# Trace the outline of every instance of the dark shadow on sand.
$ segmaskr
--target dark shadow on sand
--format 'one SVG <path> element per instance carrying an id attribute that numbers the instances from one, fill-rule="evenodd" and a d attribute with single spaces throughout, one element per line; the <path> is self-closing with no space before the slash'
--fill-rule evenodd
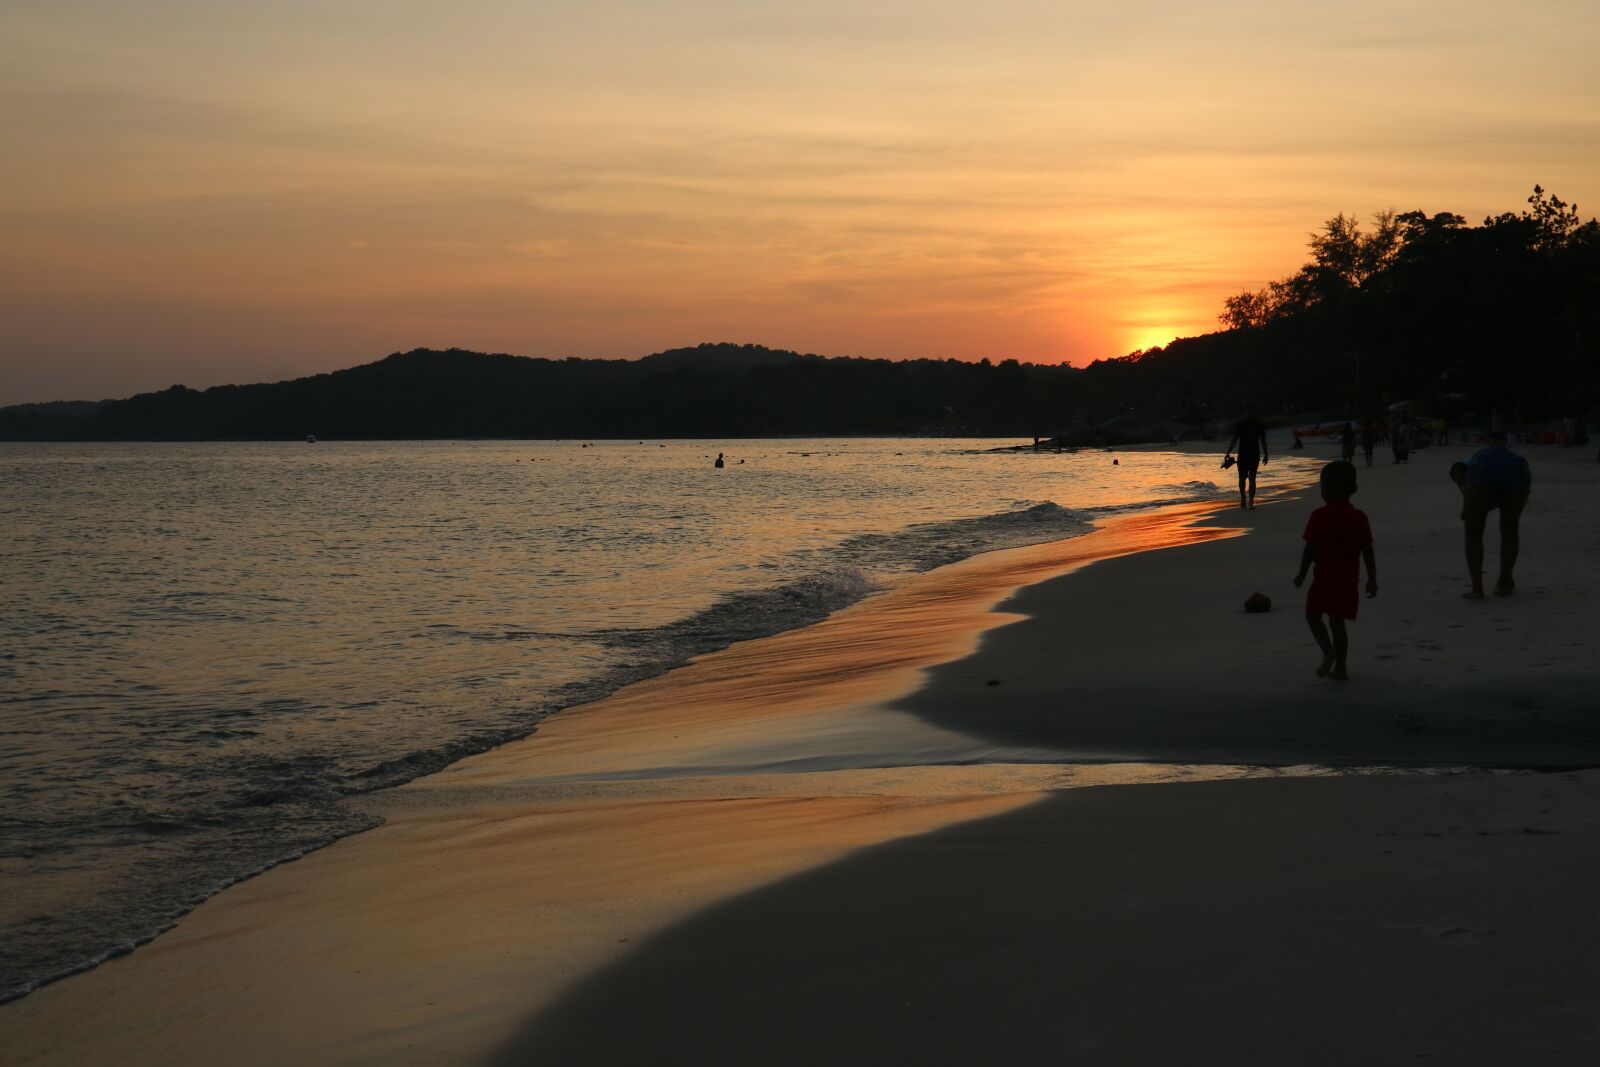
<path id="1" fill-rule="evenodd" d="M 1577 790 L 1564 774 L 1510 779 L 1521 790 L 1508 805 L 1502 776 L 1470 775 L 1259 780 L 1082 789 L 1060 793 L 1020 811 L 885 845 L 733 900 L 663 932 L 535 1017 L 494 1059 L 501 1064 L 1412 1063 L 1596 1062 L 1600 1041 L 1591 1005 L 1600 1001 L 1600 910 L 1600 844 L 1591 803 L 1558 805 L 1546 793 Z"/>
<path id="2" fill-rule="evenodd" d="M 1388 599 L 1363 602 L 1362 618 L 1351 625 L 1353 682 L 1315 681 L 1312 670 L 1320 657 L 1304 625 L 1300 593 L 1288 587 L 1305 509 L 1281 506 L 1248 513 L 1224 510 L 1213 522 L 1268 527 L 1257 535 L 1118 558 L 1019 591 L 1001 609 L 1031 616 L 989 632 L 975 655 L 931 669 L 926 685 L 894 705 L 935 725 L 1003 745 L 1050 748 L 1076 759 L 1203 763 L 1522 767 L 1600 766 L 1600 720 L 1593 714 L 1593 666 L 1505 667 L 1496 643 L 1534 627 L 1539 635 L 1555 626 L 1545 609 L 1527 598 L 1495 602 L 1487 612 L 1462 603 L 1453 585 L 1442 606 L 1434 592 L 1389 581 Z M 1279 605 L 1270 615 L 1246 615 L 1238 575 L 1255 573 L 1263 584 L 1280 571 Z M 1065 601 L 1118 606 L 1111 617 L 1061 610 Z M 1456 530 L 1440 532 L 1441 567 L 1453 566 Z M 1558 630 L 1548 637 L 1553 651 L 1565 648 Z"/>

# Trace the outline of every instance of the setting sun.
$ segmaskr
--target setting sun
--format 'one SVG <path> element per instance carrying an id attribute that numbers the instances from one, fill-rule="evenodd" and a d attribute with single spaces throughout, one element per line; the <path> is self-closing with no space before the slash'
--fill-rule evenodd
<path id="1" fill-rule="evenodd" d="M 1181 334 L 1177 327 L 1167 326 L 1154 327 L 1142 328 L 1131 335 L 1132 339 L 1129 351 L 1143 351 L 1153 348 L 1164 347 Z"/>
<path id="2" fill-rule="evenodd" d="M 950 1065 L 1055 1062 L 1600 1064 L 1600 611 L 1600 77 L 1600 0 L 1226 0 L 693 0 L 267 0 L 11 0 L 0 8 L 0 834 L 0 1067 L 446 1064 Z"/>
<path id="3" fill-rule="evenodd" d="M 1382 32 L 1353 33 L 1350 13 L 1247 2 L 1203 18 L 1171 0 L 1139 8 L 931 3 L 911 14 L 862 16 L 853 5 L 698 7 L 668 16 L 634 0 L 592 8 L 486 2 L 471 19 L 445 5 L 419 5 L 402 21 L 376 0 L 326 6 L 243 5 L 224 14 L 193 4 L 86 4 L 10 5 L 0 18 L 8 158 L 0 404 L 276 379 L 334 369 L 422 345 L 533 355 L 626 358 L 704 341 L 739 340 L 818 354 L 1085 363 L 1212 330 L 1224 298 L 1295 269 L 1308 232 L 1334 213 L 1447 208 L 1472 219 L 1515 203 L 1534 179 L 1588 204 L 1600 169 L 1600 143 L 1588 133 L 1600 93 L 1585 77 L 1593 41 L 1555 6 L 1466 5 L 1445 38 L 1428 12 L 1382 9 Z M 1532 117 L 1514 141 L 1506 132 L 1521 114 Z M 1414 130 L 1444 131 L 1423 149 Z"/>

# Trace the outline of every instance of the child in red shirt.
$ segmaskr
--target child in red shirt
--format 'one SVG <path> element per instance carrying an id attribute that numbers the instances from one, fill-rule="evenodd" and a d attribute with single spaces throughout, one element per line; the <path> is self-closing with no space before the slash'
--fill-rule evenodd
<path id="1" fill-rule="evenodd" d="M 1320 491 L 1326 505 L 1312 512 L 1303 536 L 1306 543 L 1294 585 L 1300 587 L 1314 561 L 1315 572 L 1306 603 L 1306 615 L 1311 631 L 1323 654 L 1316 676 L 1347 680 L 1346 660 L 1348 641 L 1344 620 L 1355 620 L 1359 601 L 1360 560 L 1365 562 L 1368 577 L 1365 589 L 1369 598 L 1378 595 L 1372 533 L 1366 515 L 1348 502 L 1357 489 L 1356 468 L 1346 460 L 1327 463 L 1320 474 Z M 1329 616 L 1325 627 L 1322 615 Z"/>

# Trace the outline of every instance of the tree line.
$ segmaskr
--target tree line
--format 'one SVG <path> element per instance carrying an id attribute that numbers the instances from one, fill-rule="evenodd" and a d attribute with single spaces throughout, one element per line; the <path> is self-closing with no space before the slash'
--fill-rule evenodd
<path id="1" fill-rule="evenodd" d="M 1496 408 L 1509 417 L 1587 416 L 1596 400 L 1600 366 L 1600 222 L 1581 220 L 1577 208 L 1536 185 L 1523 211 L 1486 217 L 1480 226 L 1469 226 L 1460 214 L 1386 211 L 1374 215 L 1370 230 L 1341 212 L 1310 237 L 1310 259 L 1295 273 L 1255 291 L 1246 290 L 1226 300 L 1219 322 L 1238 347 L 1249 347 L 1252 338 L 1267 339 L 1283 360 L 1299 364 L 1296 374 L 1278 376 L 1272 402 L 1292 405 L 1303 398 L 1356 413 L 1400 401 L 1473 410 Z"/>
<path id="2" fill-rule="evenodd" d="M 28 405 L 0 410 L 0 439 L 286 439 L 313 434 L 330 439 L 725 437 L 795 435 L 958 434 L 1057 437 L 1069 443 L 1158 439 L 1198 432 L 1251 407 L 1269 421 L 1324 417 L 1361 417 L 1402 401 L 1461 419 L 1486 419 L 1493 408 L 1512 420 L 1591 417 L 1600 398 L 1600 224 L 1536 185 L 1523 210 L 1489 217 L 1476 227 L 1454 212 L 1380 212 L 1368 227 L 1341 212 L 1310 236 L 1308 262 L 1293 275 L 1226 299 L 1216 332 L 1080 367 L 1018 362 L 826 357 L 729 342 L 672 350 L 636 360 L 548 359 L 420 349 L 334 373 L 269 384 L 169 389 L 102 404 Z"/>

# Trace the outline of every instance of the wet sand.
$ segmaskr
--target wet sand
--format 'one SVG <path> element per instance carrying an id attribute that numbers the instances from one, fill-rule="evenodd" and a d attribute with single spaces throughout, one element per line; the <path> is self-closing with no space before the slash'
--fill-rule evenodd
<path id="1" fill-rule="evenodd" d="M 1352 628 L 1351 683 L 1319 682 L 1290 579 L 1309 500 L 1291 500 L 1193 525 L 1198 509 L 1124 519 L 1082 539 L 970 559 L 844 611 L 815 627 L 736 647 L 547 722 L 536 735 L 361 803 L 389 823 L 224 892 L 135 954 L 0 1008 L 0 1043 L 12 1063 L 772 1062 L 959 1062 L 1036 1059 L 1389 1062 L 1425 1054 L 1450 1062 L 1593 1060 L 1600 988 L 1595 921 L 1600 780 L 1595 774 L 1295 777 L 1231 761 L 1592 765 L 1600 748 L 1582 703 L 1599 632 L 1600 571 L 1592 548 L 1600 470 L 1540 449 L 1516 599 L 1464 603 L 1451 486 L 1424 464 L 1363 473 L 1362 505 L 1376 529 L 1382 592 Z M 1243 616 L 1238 603 L 1258 588 L 1279 602 L 1269 616 Z M 1178 766 L 1070 764 L 1104 758 L 1181 760 Z"/>

